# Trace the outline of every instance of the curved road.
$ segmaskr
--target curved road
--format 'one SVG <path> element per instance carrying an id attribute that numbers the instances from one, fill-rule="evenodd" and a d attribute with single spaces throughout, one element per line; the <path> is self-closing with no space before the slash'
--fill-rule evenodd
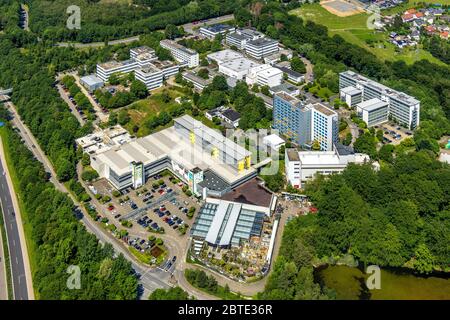
<path id="1" fill-rule="evenodd" d="M 141 275 L 139 281 L 144 289 L 144 294 L 140 297 L 146 299 L 150 292 L 158 288 L 164 288 L 166 289 L 174 285 L 170 282 L 170 273 L 160 269 L 147 267 L 139 263 L 124 245 L 105 230 L 94 221 L 92 219 L 64 185 L 57 180 L 56 175 L 50 162 L 45 154 L 41 149 L 38 143 L 28 128 L 22 123 L 13 103 L 6 103 L 13 115 L 12 123 L 18 127 L 20 131 L 19 133 L 28 147 L 39 161 L 43 164 L 46 171 L 51 175 L 50 180 L 55 186 L 60 191 L 67 194 L 71 198 L 75 205 L 79 207 L 84 213 L 83 217 L 81 221 L 89 231 L 95 235 L 101 243 L 110 243 L 117 254 L 122 253 L 126 259 L 130 261 L 134 269 Z M 188 284 L 183 281 L 184 277 L 180 272 L 176 272 L 174 277 L 182 280 L 177 284 L 191 295 L 199 299 L 211 299 L 212 297 L 193 288 Z M 168 249 L 172 252 L 178 252 L 173 247 Z M 181 253 L 177 255 L 182 257 Z"/>
<path id="2" fill-rule="evenodd" d="M 187 33 L 195 34 L 193 28 L 196 26 L 200 26 L 205 24 L 207 25 L 219 23 L 227 21 L 234 19 L 234 14 L 226 15 L 214 18 L 208 19 L 201 24 L 194 25 L 192 22 L 181 25 Z M 105 42 L 80 43 L 65 42 L 60 42 L 55 45 L 62 47 L 67 47 L 71 46 L 75 48 L 80 48 L 93 47 L 93 48 L 105 46 Z M 134 37 L 129 37 L 121 39 L 114 40 L 108 41 L 108 45 L 124 44 L 133 42 L 138 41 L 140 36 L 132 36 Z M 164 31 L 162 30 L 154 30 L 157 31 Z"/>

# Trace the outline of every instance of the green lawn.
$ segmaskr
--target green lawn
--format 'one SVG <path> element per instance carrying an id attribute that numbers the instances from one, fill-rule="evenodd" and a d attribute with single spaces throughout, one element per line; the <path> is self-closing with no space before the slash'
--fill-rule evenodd
<path id="1" fill-rule="evenodd" d="M 406 11 L 407 9 L 416 7 L 419 3 L 424 3 L 439 4 L 448 5 L 450 4 L 450 0 L 419 0 L 421 1 L 415 0 L 407 0 L 409 1 L 399 6 L 385 10 L 382 11 L 383 14 L 388 15 L 394 14 Z"/>
<path id="2" fill-rule="evenodd" d="M 329 12 L 318 4 L 304 4 L 301 8 L 293 9 L 290 13 L 301 17 L 305 20 L 309 20 L 327 27 L 329 31 L 330 36 L 337 34 L 343 37 L 346 41 L 364 48 L 370 51 L 383 60 L 402 60 L 409 64 L 413 63 L 422 59 L 426 59 L 436 64 L 445 65 L 442 61 L 434 57 L 428 52 L 419 48 L 419 49 L 406 48 L 401 50 L 396 48 L 395 46 L 387 41 L 388 37 L 386 32 L 377 32 L 367 28 L 367 24 L 368 14 L 363 13 L 347 17 L 339 17 Z M 450 0 L 446 0 L 448 3 Z"/>
<path id="3" fill-rule="evenodd" d="M 125 127 L 131 132 L 132 129 L 135 125 L 140 126 L 136 136 L 140 137 L 148 135 L 150 131 L 144 124 L 146 120 L 158 114 L 163 111 L 168 111 L 172 108 L 178 106 L 174 99 L 181 96 L 185 96 L 181 87 L 172 86 L 168 87 L 165 86 L 152 91 L 150 96 L 148 98 L 135 102 L 126 108 L 130 116 L 131 120 Z M 172 100 L 168 102 L 163 101 L 163 91 L 167 91 Z"/>

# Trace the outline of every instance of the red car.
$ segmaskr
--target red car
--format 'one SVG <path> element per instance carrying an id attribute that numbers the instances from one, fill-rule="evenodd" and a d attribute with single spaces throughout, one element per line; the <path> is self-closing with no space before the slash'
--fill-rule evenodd
<path id="1" fill-rule="evenodd" d="M 115 209 L 116 208 L 112 205 L 111 204 L 108 208 L 109 211 L 111 211 Z"/>

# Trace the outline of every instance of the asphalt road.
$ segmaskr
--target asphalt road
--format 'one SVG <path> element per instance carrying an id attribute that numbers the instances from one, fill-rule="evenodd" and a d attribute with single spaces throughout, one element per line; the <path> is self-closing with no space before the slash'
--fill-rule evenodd
<path id="1" fill-rule="evenodd" d="M 7 238 L 10 256 L 11 267 L 13 287 L 13 295 L 15 300 L 28 300 L 28 295 L 24 263 L 20 241 L 18 226 L 16 220 L 10 191 L 7 182 L 4 168 L 4 164 L 0 160 L 0 199 L 3 211 L 6 233 L 5 237 Z"/>
<path id="2" fill-rule="evenodd" d="M 168 288 L 171 286 L 169 283 L 170 274 L 166 272 L 156 269 L 148 268 L 138 264 L 132 255 L 124 245 L 117 241 L 111 234 L 107 232 L 98 225 L 86 213 L 81 220 L 89 232 L 93 233 L 97 237 L 101 243 L 110 243 L 117 254 L 122 253 L 127 260 L 131 262 L 133 267 L 141 276 L 138 283 L 144 288 L 143 298 L 146 298 L 150 292 L 158 288 Z M 69 195 L 76 206 L 82 208 L 75 198 L 69 192 L 65 186 L 57 180 L 56 175 L 50 162 L 30 131 L 21 121 L 12 103 L 6 103 L 13 116 L 12 123 L 20 130 L 19 134 L 23 138 L 24 142 L 38 160 L 43 164 L 46 171 L 50 173 L 50 180 L 58 190 Z M 14 261 L 14 256 L 10 259 Z"/>
<path id="3" fill-rule="evenodd" d="M 229 14 L 231 15 L 227 15 L 214 18 L 208 19 L 201 23 L 195 25 L 192 23 L 188 23 L 181 25 L 187 33 L 195 34 L 193 28 L 197 26 L 199 27 L 205 24 L 207 25 L 219 23 L 230 20 L 234 19 L 234 14 Z M 55 45 L 62 47 L 67 47 L 72 46 L 76 48 L 84 48 L 91 47 L 96 48 L 105 46 L 105 42 L 80 43 L 62 42 Z M 108 41 L 108 45 L 124 44 L 133 42 L 139 40 L 139 36 L 134 36 L 126 38 Z M 163 31 L 162 29 L 157 31 Z"/>

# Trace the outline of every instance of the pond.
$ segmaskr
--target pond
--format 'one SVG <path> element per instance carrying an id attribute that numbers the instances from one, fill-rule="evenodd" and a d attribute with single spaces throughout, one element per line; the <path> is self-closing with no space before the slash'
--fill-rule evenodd
<path id="1" fill-rule="evenodd" d="M 416 275 L 402 269 L 381 269 L 381 289 L 368 290 L 365 284 L 366 279 L 369 275 L 359 268 L 344 266 L 327 266 L 316 269 L 315 273 L 316 281 L 330 288 L 336 289 L 337 298 L 342 300 L 365 299 L 380 300 L 425 299 L 450 300 L 450 274 L 434 274 L 430 276 L 422 276 Z"/>

